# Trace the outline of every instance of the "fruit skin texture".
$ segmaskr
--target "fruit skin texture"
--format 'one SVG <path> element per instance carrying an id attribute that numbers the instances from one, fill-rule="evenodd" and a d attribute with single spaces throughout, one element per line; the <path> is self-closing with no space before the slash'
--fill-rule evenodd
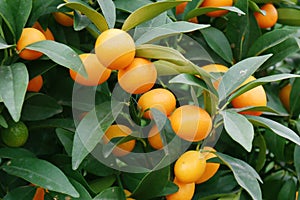
<path id="1" fill-rule="evenodd" d="M 190 150 L 181 155 L 175 163 L 174 169 L 174 173 L 177 180 L 183 183 L 193 183 L 198 180 L 200 179 L 204 172 L 206 167 L 206 160 L 204 156 L 198 151 Z"/>
<path id="2" fill-rule="evenodd" d="M 39 187 L 38 187 L 33 198 L 33 200 L 44 200 L 45 190 L 43 188 Z"/>
<path id="3" fill-rule="evenodd" d="M 208 180 L 215 175 L 215 174 L 218 170 L 220 166 L 220 164 L 218 163 L 207 162 L 209 159 L 217 157 L 214 153 L 210 153 L 212 152 L 216 152 L 216 150 L 211 147 L 206 146 L 202 149 L 205 151 L 212 151 L 210 152 L 202 152 L 202 154 L 205 158 L 206 162 L 206 165 L 205 170 L 201 177 L 194 183 L 198 184 L 202 183 Z"/>
<path id="4" fill-rule="evenodd" d="M 157 126 L 155 125 L 153 125 L 148 134 L 148 141 L 149 143 L 153 148 L 158 150 L 163 148 L 163 142 L 159 131 Z"/>
<path id="5" fill-rule="evenodd" d="M 292 87 L 292 85 L 290 84 L 288 84 L 282 88 L 279 93 L 279 97 L 282 103 L 287 110 L 290 111 L 290 95 Z"/>
<path id="6" fill-rule="evenodd" d="M 101 84 L 104 82 L 110 77 L 111 71 L 103 66 L 98 60 L 95 54 L 89 53 L 85 53 L 80 55 L 79 56 L 82 61 L 88 76 L 88 78 L 83 77 L 83 76 L 76 72 L 70 69 L 69 72 L 72 79 L 76 82 L 82 85 L 89 86 L 96 86 Z"/>
<path id="7" fill-rule="evenodd" d="M 274 6 L 273 4 L 269 3 L 265 4 L 259 9 L 266 11 L 266 15 L 265 16 L 258 12 L 255 12 L 254 15 L 258 24 L 259 27 L 265 29 L 265 28 L 269 28 L 273 27 L 276 23 L 278 19 L 278 14 L 277 10 Z"/>
<path id="8" fill-rule="evenodd" d="M 27 87 L 27 91 L 34 92 L 39 92 L 41 89 L 43 85 L 43 79 L 41 75 L 39 75 L 30 80 Z"/>
<path id="9" fill-rule="evenodd" d="M 169 200 L 191 200 L 194 194 L 195 188 L 195 183 L 187 183 L 189 184 L 182 183 L 175 177 L 174 181 L 173 181 L 178 187 L 179 188 L 178 191 L 172 194 L 166 196 L 166 199 Z"/>
<path id="10" fill-rule="evenodd" d="M 20 57 L 25 60 L 35 60 L 42 56 L 43 54 L 40 52 L 32 50 L 26 49 L 22 49 L 29 45 L 33 43 L 41 41 L 46 40 L 46 39 L 43 33 L 40 31 L 34 28 L 24 28 L 20 37 L 17 43 L 16 48 L 20 53 L 19 54 Z"/>
<path id="11" fill-rule="evenodd" d="M 118 82 L 123 89 L 127 92 L 133 94 L 139 94 L 144 93 L 150 90 L 154 85 L 156 81 L 157 77 L 157 72 L 155 67 L 153 63 L 146 59 L 142 58 L 134 58 L 133 62 L 127 67 L 124 69 L 120 69 L 118 72 Z"/>
<path id="12" fill-rule="evenodd" d="M 154 108 L 160 111 L 166 115 L 167 116 L 168 116 L 172 113 L 176 106 L 176 99 L 172 92 L 166 89 L 160 88 L 150 90 L 142 95 L 141 96 L 138 101 L 138 105 L 142 112 L 144 112 L 143 117 L 148 118 L 146 119 L 151 119 L 151 111 L 149 110 L 145 112 L 145 110 L 146 110 L 150 108 Z"/>
<path id="13" fill-rule="evenodd" d="M 38 23 L 40 22 L 35 22 L 33 26 L 31 27 L 35 28 L 43 33 L 46 39 L 46 40 L 50 40 L 54 41 L 55 40 L 53 35 L 49 28 L 48 27 L 45 31 L 40 24 Z"/>
<path id="14" fill-rule="evenodd" d="M 241 108 L 251 106 L 266 106 L 267 104 L 267 100 L 266 93 L 263 87 L 260 85 L 248 91 L 233 99 L 231 103 L 234 108 Z M 257 116 L 259 116 L 263 113 L 260 111 L 242 111 L 244 112 L 240 112 L 240 114 L 252 115 Z M 252 76 L 250 76 L 241 86 L 251 81 L 256 80 L 256 78 Z"/>
<path id="15" fill-rule="evenodd" d="M 73 15 L 73 12 L 70 12 L 66 14 L 61 12 L 55 12 L 53 13 L 52 13 L 56 22 L 57 22 L 63 26 L 64 26 L 68 27 L 73 26 L 74 21 L 72 17 L 68 16 L 67 14 Z"/>
<path id="16" fill-rule="evenodd" d="M 28 138 L 28 130 L 26 125 L 22 122 L 21 121 L 17 122 L 9 121 L 8 124 L 8 128 L 2 130 L 2 132 L 1 136 L 3 141 L 7 146 L 12 147 L 18 147 L 23 146 L 26 142 Z"/>
<path id="17" fill-rule="evenodd" d="M 106 130 L 105 134 L 102 139 L 103 139 L 104 143 L 106 144 L 112 139 L 116 137 L 125 137 L 131 134 L 132 130 L 128 127 L 124 125 L 119 125 L 112 125 Z M 128 154 L 134 149 L 136 141 L 135 140 L 131 140 L 118 145 L 114 148 L 112 152 L 114 155 L 119 157 L 124 156 Z"/>
<path id="18" fill-rule="evenodd" d="M 233 4 L 233 0 L 204 0 L 202 4 L 201 3 L 200 7 L 217 7 L 232 6 Z M 224 15 L 228 13 L 228 10 L 217 10 L 219 11 L 214 11 L 206 13 L 207 16 L 212 17 L 219 17 Z"/>
<path id="19" fill-rule="evenodd" d="M 134 199 L 129 197 L 132 193 L 126 189 L 124 189 L 125 197 L 126 195 L 126 200 L 136 200 Z"/>
<path id="20" fill-rule="evenodd" d="M 173 129 L 176 134 L 183 139 L 192 142 L 196 142 L 202 140 L 206 138 L 210 132 L 212 128 L 212 120 L 209 114 L 203 109 L 197 106 L 191 105 L 183 105 L 175 110 L 169 118 Z"/>
<path id="21" fill-rule="evenodd" d="M 129 65 L 130 65 L 133 60 L 135 56 L 135 45 L 134 41 L 130 35 L 125 31 L 118 29 L 110 29 L 101 33 L 98 37 L 95 44 L 95 52 L 100 62 L 106 67 L 113 70 L 123 69 Z"/>

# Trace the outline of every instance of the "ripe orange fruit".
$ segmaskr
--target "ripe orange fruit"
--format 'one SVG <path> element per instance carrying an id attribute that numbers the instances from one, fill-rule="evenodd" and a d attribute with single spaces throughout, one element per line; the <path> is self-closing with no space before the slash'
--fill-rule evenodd
<path id="1" fill-rule="evenodd" d="M 148 119 L 152 118 L 151 115 L 151 111 L 147 109 L 154 108 L 164 113 L 167 117 L 168 116 L 172 113 L 176 106 L 176 99 L 172 92 L 166 89 L 160 88 L 150 90 L 142 95 L 141 96 L 138 101 L 138 106 L 144 114 L 142 116 Z"/>
<path id="2" fill-rule="evenodd" d="M 178 191 L 172 194 L 166 196 L 166 199 L 169 200 L 191 200 L 194 194 L 195 190 L 195 183 L 191 183 L 185 184 L 187 183 L 182 183 L 175 177 L 174 181 L 173 181 L 178 187 L 179 188 Z"/>
<path id="3" fill-rule="evenodd" d="M 149 143 L 153 148 L 158 150 L 163 148 L 163 142 L 159 131 L 157 126 L 155 125 L 153 125 L 148 134 L 148 141 Z"/>
<path id="4" fill-rule="evenodd" d="M 76 82 L 82 85 L 89 86 L 96 86 L 104 82 L 110 77 L 111 72 L 112 71 L 106 68 L 100 63 L 95 54 L 89 53 L 85 53 L 80 55 L 79 56 L 82 61 L 88 76 L 88 78 L 83 77 L 83 76 L 71 69 L 69 71 L 71 78 Z"/>
<path id="5" fill-rule="evenodd" d="M 21 121 L 18 122 L 10 121 L 8 123 L 8 128 L 3 129 L 1 133 L 1 136 L 3 141 L 7 146 L 12 147 L 18 147 L 22 146 L 27 142 L 28 136 L 29 135 L 27 126 Z"/>
<path id="6" fill-rule="evenodd" d="M 225 66 L 220 64 L 208 64 L 210 65 L 206 65 L 202 67 L 202 69 L 209 73 L 224 73 L 228 71 L 228 67 Z M 221 77 L 217 79 L 218 80 L 213 81 L 213 85 L 215 89 L 218 89 L 220 81 L 221 81 Z"/>
<path id="7" fill-rule="evenodd" d="M 130 65 L 133 60 L 135 56 L 135 45 L 134 41 L 130 35 L 127 32 L 120 29 L 110 29 L 101 33 L 98 37 L 95 44 L 95 52 L 100 62 L 106 67 L 110 69 L 116 70 L 117 69 L 123 69 L 129 65 Z"/>
<path id="8" fill-rule="evenodd" d="M 266 93 L 263 87 L 260 85 L 246 92 L 235 98 L 231 101 L 232 106 L 235 108 L 242 108 L 250 106 L 266 106 L 267 104 L 267 100 Z M 244 114 L 251 115 L 259 116 L 263 113 L 260 111 L 242 111 L 244 112 L 240 112 L 240 114 Z M 255 77 L 251 76 L 241 85 L 241 86 L 247 83 L 256 79 Z"/>
<path id="9" fill-rule="evenodd" d="M 43 33 L 47 41 L 48 40 L 53 40 L 54 42 L 54 37 L 52 33 L 48 27 L 45 31 L 40 24 L 38 23 L 40 22 L 35 22 L 33 26 L 31 27 L 35 28 Z"/>
<path id="10" fill-rule="evenodd" d="M 103 135 L 103 140 L 106 145 L 111 139 L 118 137 L 125 137 L 131 134 L 132 132 L 132 130 L 128 127 L 124 125 L 111 125 L 106 131 L 104 137 Z M 124 156 L 128 154 L 134 149 L 136 141 L 135 140 L 131 140 L 129 141 L 128 141 L 118 145 L 113 149 L 112 153 L 116 156 Z"/>
<path id="11" fill-rule="evenodd" d="M 201 3 L 200 7 L 217 7 L 232 6 L 233 4 L 233 0 L 204 0 L 202 4 Z M 229 12 L 227 11 L 229 10 L 217 10 L 219 11 L 214 11 L 206 13 L 207 16 L 214 17 L 219 17 L 224 15 Z"/>
<path id="12" fill-rule="evenodd" d="M 268 28 L 273 27 L 276 23 L 278 19 L 278 14 L 277 10 L 274 6 L 273 4 L 269 3 L 265 4 L 259 9 L 266 11 L 266 15 L 264 15 L 258 12 L 255 12 L 254 15 L 258 24 L 259 27 L 262 28 Z"/>
<path id="13" fill-rule="evenodd" d="M 203 109 L 197 106 L 193 105 L 183 105 L 178 108 L 173 112 L 169 118 L 173 129 L 176 134 L 183 139 L 188 141 L 195 142 L 202 140 L 206 138 L 210 132 L 212 128 L 212 120 L 209 114 Z"/>
<path id="14" fill-rule="evenodd" d="M 130 65 L 124 69 L 120 69 L 118 72 L 118 82 L 123 89 L 127 92 L 133 94 L 140 94 L 146 92 L 152 88 L 156 81 L 157 76 L 157 72 L 155 67 L 153 63 L 146 59 L 142 58 L 134 58 L 134 59 Z"/>
<path id="15" fill-rule="evenodd" d="M 24 49 L 26 46 L 36 42 L 42 41 L 46 39 L 43 33 L 40 31 L 34 28 L 24 28 L 18 41 L 16 47 L 17 51 L 19 51 L 19 55 L 22 59 L 29 60 L 35 60 L 42 56 L 43 54 L 40 52 L 32 50 L 26 49 Z"/>
<path id="16" fill-rule="evenodd" d="M 73 26 L 74 21 L 72 17 L 68 16 L 71 15 L 73 15 L 73 12 L 61 13 L 63 12 L 56 12 L 52 13 L 56 22 L 57 22 L 63 26 L 64 26 L 68 27 Z"/>
<path id="17" fill-rule="evenodd" d="M 298 200 L 298 191 L 296 192 L 296 196 L 295 200 Z"/>
<path id="18" fill-rule="evenodd" d="M 288 84 L 282 88 L 279 93 L 279 97 L 282 103 L 287 110 L 290 111 L 290 95 L 292 87 L 292 85 L 290 84 Z"/>
<path id="19" fill-rule="evenodd" d="M 132 193 L 126 189 L 124 189 L 124 193 L 125 193 L 126 200 L 136 200 L 134 199 L 129 197 Z"/>
<path id="20" fill-rule="evenodd" d="M 35 194 L 33 198 L 33 200 L 44 200 L 45 190 L 43 188 L 39 187 L 36 189 L 36 190 Z"/>
<path id="21" fill-rule="evenodd" d="M 176 7 L 176 15 L 178 15 L 184 13 L 185 8 L 188 2 L 184 2 L 182 3 L 177 6 Z M 197 17 L 192 17 L 194 18 L 189 19 L 189 21 L 194 23 L 198 23 L 198 21 Z"/>
<path id="22" fill-rule="evenodd" d="M 204 172 L 206 167 L 206 160 L 203 154 L 202 155 L 199 151 L 189 150 L 182 154 L 175 163 L 174 170 L 175 177 L 181 182 L 184 183 L 193 183 L 198 180 L 200 179 Z"/>
<path id="23" fill-rule="evenodd" d="M 39 92 L 43 85 L 43 79 L 41 75 L 39 75 L 30 80 L 27 87 L 27 91 L 34 92 Z"/>
<path id="24" fill-rule="evenodd" d="M 209 159 L 217 157 L 214 153 L 210 153 L 212 152 L 216 152 L 216 150 L 211 147 L 206 146 L 202 149 L 205 151 L 211 151 L 209 152 L 202 152 L 202 154 L 205 158 L 206 162 L 206 165 L 205 170 L 201 177 L 196 182 L 195 180 L 196 184 L 199 184 L 204 182 L 208 180 L 215 175 L 215 174 L 218 170 L 220 165 L 219 163 L 211 163 L 206 161 L 209 160 Z"/>

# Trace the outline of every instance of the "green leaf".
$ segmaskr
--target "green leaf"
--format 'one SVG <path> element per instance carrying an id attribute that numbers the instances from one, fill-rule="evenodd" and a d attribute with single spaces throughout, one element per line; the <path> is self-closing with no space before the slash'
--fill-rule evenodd
<path id="1" fill-rule="evenodd" d="M 91 196 L 84 186 L 80 183 L 73 179 L 70 179 L 70 181 L 75 188 L 78 192 L 79 193 L 79 197 L 77 198 L 71 198 L 75 200 L 77 199 L 80 200 L 92 200 L 92 197 Z"/>
<path id="2" fill-rule="evenodd" d="M 289 9 L 288 7 L 286 8 L 282 7 L 277 9 L 278 15 L 278 20 L 277 22 L 281 24 L 293 26 L 300 26 L 300 10 L 295 8 L 290 7 Z"/>
<path id="3" fill-rule="evenodd" d="M 135 0 L 134 4 L 130 3 L 132 2 L 121 0 L 115 0 L 114 2 L 116 6 L 116 8 L 125 12 L 131 13 L 141 7 L 145 6 L 145 5 L 153 3 L 152 1 L 148 0 Z"/>
<path id="4" fill-rule="evenodd" d="M 51 119 L 39 121 L 34 122 L 30 122 L 26 123 L 30 126 L 31 129 L 46 128 L 63 128 L 68 130 L 73 131 L 75 130 L 74 121 L 73 119 L 69 118 L 58 118 L 54 119 Z"/>
<path id="5" fill-rule="evenodd" d="M 248 50 L 256 40 L 261 34 L 261 30 L 258 26 L 255 18 L 253 14 L 249 13 L 248 0 L 240 0 L 235 3 L 236 8 L 237 7 L 241 10 L 247 14 L 238 17 L 236 13 L 229 13 L 226 15 L 227 23 L 226 30 L 225 34 L 231 45 L 234 58 L 235 61 L 237 62 L 245 58 L 247 54 Z"/>
<path id="6" fill-rule="evenodd" d="M 146 21 L 147 21 L 168 10 L 178 5 L 183 2 L 185 1 L 183 0 L 179 0 L 175 1 L 162 1 L 149 4 L 139 8 L 129 15 L 124 22 L 122 28 L 122 30 L 127 31 Z"/>
<path id="7" fill-rule="evenodd" d="M 293 74 L 274 74 L 276 75 L 271 75 L 260 78 L 250 82 L 245 85 L 241 87 L 236 91 L 229 97 L 228 102 L 232 101 L 233 99 L 242 94 L 248 91 L 253 88 L 257 87 L 257 86 L 266 84 L 272 82 L 280 81 L 281 80 L 293 78 L 300 77 L 299 75 Z"/>
<path id="8" fill-rule="evenodd" d="M 169 79 L 169 83 L 175 83 L 188 85 L 193 86 L 199 87 L 205 90 L 208 90 L 208 88 L 204 81 L 203 80 L 198 78 L 193 75 L 181 73 L 181 74 L 178 75 L 174 77 L 170 80 Z"/>
<path id="9" fill-rule="evenodd" d="M 110 187 L 111 187 L 116 180 L 116 176 L 114 175 L 110 175 L 112 176 L 105 176 L 105 177 L 93 180 L 90 182 L 89 183 L 89 184 L 91 188 L 94 192 L 95 193 L 97 194 Z"/>
<path id="10" fill-rule="evenodd" d="M 236 13 L 240 15 L 245 15 L 245 13 L 243 11 L 236 7 L 232 6 L 222 6 L 220 7 L 202 7 L 194 9 L 187 13 L 186 17 L 185 15 L 185 20 L 187 20 L 197 16 L 203 15 L 209 12 L 220 10 L 228 10 L 228 11 Z"/>
<path id="11" fill-rule="evenodd" d="M 112 187 L 108 188 L 103 191 L 93 198 L 93 200 L 117 200 L 115 199 L 122 200 L 126 200 L 125 194 L 121 188 L 119 187 Z"/>
<path id="12" fill-rule="evenodd" d="M 251 151 L 252 147 L 252 143 L 254 136 L 254 130 L 252 125 L 247 119 L 247 118 L 242 115 L 235 112 L 233 112 L 229 110 L 225 110 L 221 112 L 222 117 L 223 115 L 225 129 L 232 139 L 234 140 L 241 145 L 249 152 Z"/>
<path id="13" fill-rule="evenodd" d="M 27 70 L 25 64 L 21 63 L 15 63 L 10 66 L 0 66 L 0 95 L 2 98 L 5 105 L 8 110 L 14 121 L 19 121 L 21 114 L 21 112 L 26 92 L 29 79 Z"/>
<path id="14" fill-rule="evenodd" d="M 35 157 L 35 155 L 33 153 L 26 149 L 22 148 L 15 148 L 4 147 L 0 148 L 0 158 L 14 159 L 18 158 L 31 157 Z"/>
<path id="15" fill-rule="evenodd" d="M 61 0 L 46 0 L 48 1 L 40 0 L 33 0 L 32 3 L 32 11 L 30 14 L 30 16 L 27 23 L 30 25 L 33 25 L 41 16 L 52 13 L 53 12 L 57 12 L 57 7 L 61 2 Z"/>
<path id="16" fill-rule="evenodd" d="M 168 175 L 170 171 L 169 166 L 158 170 L 154 168 L 154 169 L 147 173 L 141 174 L 136 174 L 126 173 L 121 177 L 125 180 L 129 180 L 126 184 L 127 188 L 129 188 L 132 192 L 132 194 L 133 198 L 138 199 L 145 199 L 145 200 L 160 196 L 160 194 L 163 188 L 167 185 L 168 179 Z M 129 186 L 131 178 L 135 183 Z"/>
<path id="17" fill-rule="evenodd" d="M 4 128 L 8 128 L 8 125 L 6 120 L 1 114 L 0 116 L 0 126 L 2 126 Z"/>
<path id="18" fill-rule="evenodd" d="M 0 15 L 3 19 L 7 25 L 11 32 L 14 37 L 14 41 L 16 42 L 19 38 L 26 23 L 29 17 L 32 7 L 32 0 L 19 0 L 11 1 L 8 0 L 4 1 L 0 1 Z"/>
<path id="19" fill-rule="evenodd" d="M 296 187 L 296 182 L 292 179 L 288 179 L 290 180 L 285 181 L 282 187 L 279 192 L 278 197 L 278 199 L 283 200 L 288 200 L 295 199 Z"/>
<path id="20" fill-rule="evenodd" d="M 258 69 L 267 59 L 271 57 L 271 55 L 264 55 L 266 56 L 253 57 L 245 59 L 237 63 L 231 67 L 229 69 L 227 72 L 225 72 L 219 84 L 218 92 L 219 94 L 219 102 L 223 101 L 224 99 L 228 97 L 228 95 L 238 88 L 242 83 Z"/>
<path id="21" fill-rule="evenodd" d="M 46 119 L 51 117 L 62 112 L 63 110 L 62 106 L 59 105 L 55 99 L 51 97 L 44 94 L 38 93 L 32 95 L 27 99 L 26 99 L 23 106 L 22 119 L 23 120 L 31 121 L 40 120 Z"/>
<path id="22" fill-rule="evenodd" d="M 276 29 L 272 31 L 264 34 L 257 39 L 250 48 L 248 52 L 248 56 L 257 56 L 262 54 L 267 50 L 279 44 L 287 39 L 291 37 L 295 34 L 295 30 L 277 29 Z"/>
<path id="23" fill-rule="evenodd" d="M 72 158 L 72 165 L 73 169 L 77 169 L 82 161 L 96 146 L 101 140 L 106 130 L 113 122 L 121 110 L 123 105 L 122 103 L 116 103 L 112 109 L 112 102 L 105 102 L 99 105 L 98 105 L 91 111 L 85 116 L 79 124 L 76 130 L 73 143 Z"/>
<path id="24" fill-rule="evenodd" d="M 76 52 L 68 46 L 64 44 L 57 42 L 49 40 L 44 40 L 46 41 L 42 41 L 34 43 L 30 45 L 26 46 L 26 49 L 29 49 L 41 52 L 46 55 L 52 60 L 58 64 L 75 71 L 86 77 L 87 75 L 85 71 L 85 69 L 81 60 Z"/>
<path id="25" fill-rule="evenodd" d="M 82 166 L 80 166 L 88 172 L 97 176 L 109 176 L 115 174 L 115 170 L 114 169 L 107 166 L 100 162 L 99 161 L 98 159 L 93 156 L 95 155 L 88 155 L 87 157 L 82 164 Z"/>
<path id="26" fill-rule="evenodd" d="M 109 28 L 114 28 L 116 20 L 116 10 L 114 2 L 111 0 L 97 0 L 97 1 L 100 6 L 102 12 L 107 22 Z"/>
<path id="27" fill-rule="evenodd" d="M 55 131 L 57 136 L 64 147 L 65 150 L 70 157 L 72 154 L 72 149 L 74 133 L 70 131 L 60 128 L 56 128 Z"/>
<path id="28" fill-rule="evenodd" d="M 52 164 L 46 161 L 35 158 L 31 158 L 27 157 L 27 158 L 12 159 L 11 161 L 7 162 L 7 164 L 1 167 L 3 170 L 12 175 L 17 176 L 24 179 L 29 182 L 39 186 L 50 190 L 67 194 L 74 197 L 79 197 L 78 193 L 69 181 L 62 171 Z"/>
<path id="29" fill-rule="evenodd" d="M 286 142 L 285 138 L 281 137 L 273 132 L 272 130 L 268 129 L 266 129 L 264 133 L 264 137 L 266 141 L 267 145 L 269 151 L 273 153 L 276 158 L 276 160 L 283 161 L 285 161 L 286 156 L 285 155 L 285 150 Z"/>
<path id="30" fill-rule="evenodd" d="M 298 179 L 299 181 L 300 179 L 300 145 L 296 145 L 295 147 L 294 154 L 294 165 L 297 173 Z"/>
<path id="31" fill-rule="evenodd" d="M 263 169 L 264 166 L 266 162 L 267 147 L 266 145 L 265 138 L 260 134 L 259 134 L 254 137 L 253 146 L 255 149 L 259 149 L 259 151 L 258 152 L 254 151 L 253 154 L 250 155 L 250 159 L 251 161 L 251 157 L 253 161 L 251 162 L 255 163 L 255 168 L 257 172 L 258 172 Z M 249 163 L 251 163 L 250 161 Z"/>
<path id="32" fill-rule="evenodd" d="M 294 131 L 283 125 L 277 122 L 266 118 L 255 116 L 247 116 L 247 117 L 253 124 L 261 126 L 267 128 L 271 130 L 278 135 L 291 141 L 298 145 L 300 145 L 300 138 Z"/>
<path id="33" fill-rule="evenodd" d="M 250 194 L 252 198 L 258 200 L 262 200 L 262 195 L 260 187 L 258 181 L 262 182 L 261 179 L 257 173 L 250 165 L 243 161 L 229 156 L 218 152 L 218 153 L 215 154 L 230 168 L 233 173 L 235 178 L 239 185 L 243 188 Z"/>
<path id="34" fill-rule="evenodd" d="M 12 47 L 15 45 L 8 45 L 4 39 L 3 39 L 1 35 L 0 36 L 0 49 L 7 49 Z"/>
<path id="35" fill-rule="evenodd" d="M 156 27 L 146 32 L 138 38 L 135 42 L 137 46 L 146 43 L 148 43 L 168 37 L 182 33 L 192 32 L 193 31 L 206 28 L 210 26 L 210 25 L 197 24 L 183 21 L 179 22 L 174 22 L 162 25 L 163 26 Z"/>
<path id="36" fill-rule="evenodd" d="M 62 6 L 67 6 L 68 7 L 79 11 L 83 14 L 87 16 L 95 25 L 98 29 L 102 32 L 108 29 L 108 25 L 106 20 L 103 15 L 98 12 L 92 8 L 88 5 L 81 1 L 70 1 L 67 3 L 59 5 Z"/>
<path id="37" fill-rule="evenodd" d="M 298 118 L 300 113 L 300 96 L 299 92 L 300 88 L 300 77 L 299 77 L 295 79 L 292 85 L 292 87 L 290 95 L 290 113 L 294 118 Z"/>
<path id="38" fill-rule="evenodd" d="M 233 57 L 231 48 L 228 40 L 222 31 L 213 27 L 211 27 L 201 30 L 201 32 L 209 46 L 221 57 L 226 61 L 229 63 L 233 64 Z"/>
<path id="39" fill-rule="evenodd" d="M 36 187 L 30 186 L 22 186 L 24 187 L 19 187 L 12 190 L 7 193 L 8 194 L 3 197 L 3 200 L 32 200 L 34 196 L 36 191 Z"/>
<path id="40" fill-rule="evenodd" d="M 293 37 L 289 38 L 284 41 L 273 47 L 268 49 L 265 53 L 270 53 L 274 55 L 269 59 L 269 60 L 265 62 L 261 68 L 264 69 L 284 60 L 287 57 L 298 51 L 299 51 L 299 42 L 297 38 Z"/>

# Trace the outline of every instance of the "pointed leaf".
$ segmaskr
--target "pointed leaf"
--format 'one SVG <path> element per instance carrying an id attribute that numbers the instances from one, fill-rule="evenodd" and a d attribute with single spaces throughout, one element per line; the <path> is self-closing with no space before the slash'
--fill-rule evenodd
<path id="1" fill-rule="evenodd" d="M 92 8 L 88 5 L 83 2 L 69 2 L 67 3 L 59 5 L 62 6 L 66 6 L 73 9 L 80 11 L 80 12 L 88 17 L 95 25 L 98 29 L 102 32 L 108 29 L 108 26 L 106 20 L 103 15 L 102 15 L 98 12 Z"/>
<path id="2" fill-rule="evenodd" d="M 74 197 L 79 197 L 78 193 L 75 189 L 61 170 L 52 164 L 46 161 L 35 158 L 26 158 L 13 159 L 1 168 L 6 172 L 12 175 L 17 176 L 24 179 L 29 182 L 39 186 L 50 190 L 67 194 Z"/>
<path id="3" fill-rule="evenodd" d="M 29 49 L 41 52 L 46 55 L 52 60 L 58 64 L 75 71 L 86 77 L 87 76 L 83 65 L 81 60 L 76 52 L 68 46 L 61 43 L 49 40 L 44 40 L 46 41 L 42 41 L 34 43 L 30 45 L 26 46 L 26 49 Z"/>
<path id="4" fill-rule="evenodd" d="M 233 62 L 233 57 L 231 48 L 228 40 L 225 36 L 223 32 L 213 27 L 211 27 L 201 30 L 201 32 L 209 46 L 223 59 L 227 62 L 232 64 Z"/>
<path id="5" fill-rule="evenodd" d="M 231 169 L 238 184 L 248 192 L 252 198 L 258 200 L 262 200 L 262 195 L 260 187 L 258 180 L 262 182 L 261 179 L 257 173 L 250 165 L 243 161 L 229 156 L 221 153 L 216 153 L 217 156 Z"/>
<path id="6" fill-rule="evenodd" d="M 10 1 L 12 0 L 7 0 L 5 1 L 0 1 L 0 15 L 3 19 L 9 28 L 14 37 L 15 42 L 18 40 L 27 21 L 29 17 L 32 7 L 32 0 L 18 0 Z"/>
<path id="7" fill-rule="evenodd" d="M 21 187 L 20 187 L 13 189 L 7 193 L 8 194 L 3 197 L 3 200 L 17 200 L 15 199 L 22 200 L 32 200 L 34 196 L 36 191 L 36 187 L 30 186 L 25 186 Z"/>
<path id="8" fill-rule="evenodd" d="M 8 45 L 4 39 L 3 39 L 1 35 L 0 36 L 0 49 L 7 49 L 13 47 L 13 45 Z"/>
<path id="9" fill-rule="evenodd" d="M 249 152 L 250 152 L 252 148 L 252 144 L 254 136 L 254 130 L 252 125 L 247 119 L 247 118 L 242 115 L 235 112 L 233 112 L 229 110 L 225 110 L 221 112 L 222 117 L 223 115 L 225 129 L 232 139 L 239 143 L 241 145 Z"/>
<path id="10" fill-rule="evenodd" d="M 72 149 L 74 133 L 70 131 L 60 128 L 56 128 L 55 131 L 57 136 L 64 147 L 65 150 L 70 157 L 72 154 Z"/>
<path id="11" fill-rule="evenodd" d="M 280 43 L 289 38 L 296 33 L 295 32 L 294 30 L 281 29 L 276 29 L 274 30 L 266 33 L 259 37 L 254 43 L 251 47 L 248 52 L 248 56 L 257 56 L 262 54 L 268 49 L 275 46 Z"/>
<path id="12" fill-rule="evenodd" d="M 62 112 L 63 110 L 62 106 L 59 105 L 55 99 L 51 97 L 44 94 L 38 93 L 40 94 L 35 94 L 29 97 L 24 103 L 22 116 L 22 120 L 26 120 L 30 121 L 41 120 L 46 119 Z"/>
<path id="13" fill-rule="evenodd" d="M 266 55 L 264 56 L 247 58 L 237 63 L 231 67 L 229 69 L 223 76 L 220 82 L 218 90 L 219 96 L 219 102 L 223 101 L 231 93 L 236 89 L 250 76 L 269 58 L 272 56 L 270 55 Z"/>
<path id="14" fill-rule="evenodd" d="M 300 79 L 300 75 L 292 74 L 274 74 L 276 75 L 271 75 L 256 79 L 257 80 L 252 81 L 241 87 L 236 91 L 229 97 L 228 102 L 232 101 L 233 99 L 242 94 L 248 91 L 253 88 L 257 87 L 257 86 L 266 84 L 272 82 L 274 82 L 286 79 L 295 78 L 299 77 Z"/>
<path id="15" fill-rule="evenodd" d="M 178 5 L 183 2 L 185 1 L 183 0 L 179 0 L 175 1 L 163 1 L 157 2 L 150 4 L 148 4 L 144 6 L 139 8 L 129 15 L 124 22 L 123 27 L 122 25 L 122 30 L 127 31 L 146 21 L 147 21 L 168 10 Z"/>
<path id="16" fill-rule="evenodd" d="M 226 10 L 237 13 L 237 14 L 241 15 L 245 15 L 245 13 L 243 11 L 236 7 L 230 6 L 222 6 L 220 7 L 202 7 L 191 10 L 185 17 L 185 20 L 191 19 L 191 18 L 205 14 L 209 12 L 220 10 Z"/>
<path id="17" fill-rule="evenodd" d="M 82 120 L 79 124 L 76 130 L 73 143 L 72 158 L 72 165 L 73 169 L 77 169 L 82 161 L 96 146 L 100 141 L 106 130 L 113 122 L 121 110 L 123 105 L 122 103 L 116 103 L 114 107 L 112 107 L 112 102 L 105 102 L 95 107 L 95 109 L 89 112 Z"/>
<path id="18" fill-rule="evenodd" d="M 209 27 L 211 25 L 206 25 L 198 24 L 187 22 L 182 21 L 180 22 L 174 22 L 162 25 L 163 26 L 156 27 L 146 32 L 137 39 L 135 43 L 137 44 L 135 45 L 141 45 L 141 44 L 153 42 L 153 41 L 162 39 L 170 36 L 177 35 L 177 34 L 190 32 L 201 29 Z"/>
<path id="19" fill-rule="evenodd" d="M 248 120 L 249 120 L 254 124 L 265 127 L 271 130 L 278 135 L 287 139 L 293 142 L 298 145 L 300 145 L 300 138 L 294 131 L 283 125 L 277 122 L 266 118 L 255 116 L 247 116 Z"/>
<path id="20" fill-rule="evenodd" d="M 26 66 L 22 63 L 16 63 L 10 66 L 0 66 L 0 95 L 2 98 L 5 105 L 8 110 L 14 121 L 19 121 L 21 114 L 21 112 L 29 79 L 28 72 Z"/>
<path id="21" fill-rule="evenodd" d="M 97 1 L 100 6 L 102 12 L 107 22 L 109 28 L 114 28 L 116 20 L 116 10 L 114 2 L 111 0 L 97 0 Z"/>

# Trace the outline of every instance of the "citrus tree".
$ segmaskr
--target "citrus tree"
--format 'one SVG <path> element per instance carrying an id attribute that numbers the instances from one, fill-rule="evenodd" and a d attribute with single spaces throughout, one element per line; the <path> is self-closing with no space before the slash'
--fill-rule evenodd
<path id="1" fill-rule="evenodd" d="M 10 1 L 0 0 L 0 178 L 0 199 L 6 200 L 79 199 L 85 200 L 110 199 L 166 199 L 170 200 L 179 199 L 273 199 L 299 199 L 300 183 L 300 81 L 299 42 L 300 6 L 297 1 L 289 0 L 190 0 L 139 1 L 127 0 L 18 0 Z"/>

